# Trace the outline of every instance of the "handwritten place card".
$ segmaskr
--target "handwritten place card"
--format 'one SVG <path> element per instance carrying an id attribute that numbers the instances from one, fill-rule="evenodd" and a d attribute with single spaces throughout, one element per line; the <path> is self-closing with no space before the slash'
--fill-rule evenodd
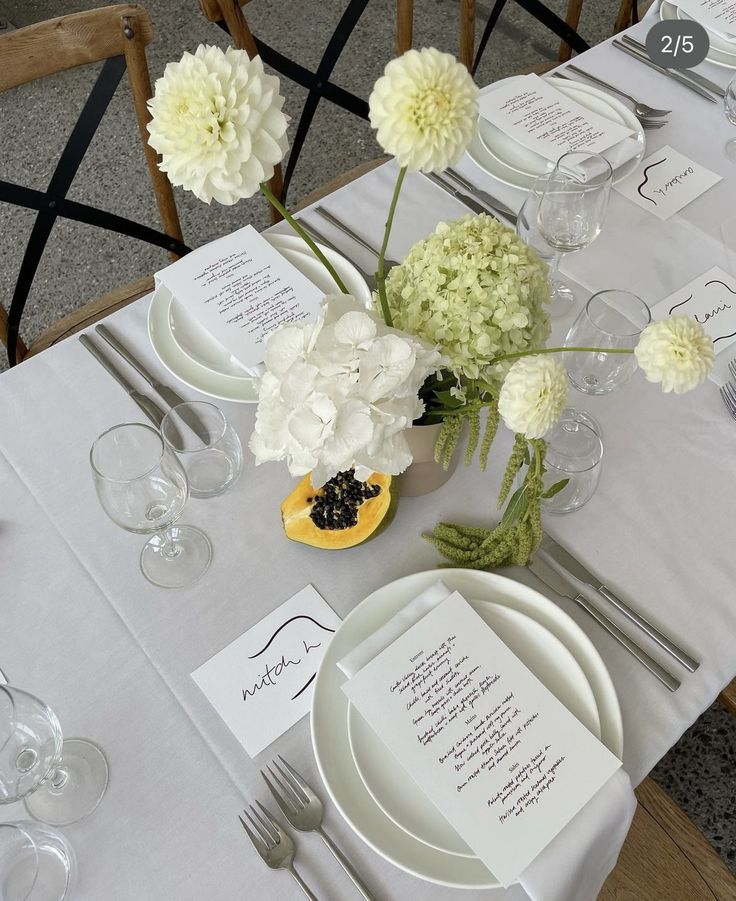
<path id="1" fill-rule="evenodd" d="M 563 153 L 573 150 L 586 150 L 596 153 L 603 153 L 634 134 L 629 128 L 587 109 L 556 89 L 552 84 L 534 74 L 507 79 L 499 87 L 481 94 L 479 101 L 480 114 L 518 143 L 537 153 L 549 161 L 556 162 Z M 636 142 L 632 142 L 630 157 L 635 155 L 638 149 Z"/>
<path id="2" fill-rule="evenodd" d="M 418 621 L 342 686 L 346 694 L 417 784 L 504 887 L 510 885 L 619 768 L 622 764 L 545 688 L 491 630 L 457 591 L 453 593 Z"/>
<path id="3" fill-rule="evenodd" d="M 283 324 L 300 322 L 317 317 L 323 293 L 265 240 L 252 226 L 248 226 L 197 249 L 157 274 L 157 279 L 171 291 L 176 301 L 244 366 L 253 370 L 264 358 L 263 341 L 269 333 Z"/>
<path id="4" fill-rule="evenodd" d="M 718 267 L 713 267 L 654 306 L 651 311 L 653 319 L 662 319 L 672 315 L 688 315 L 701 324 L 708 335 L 713 339 L 715 352 L 719 353 L 736 341 L 736 279 Z"/>
<path id="5" fill-rule="evenodd" d="M 308 585 L 192 673 L 194 680 L 251 757 L 258 754 L 310 711 L 314 677 L 329 642 L 341 619 L 312 586 Z"/>
<path id="6" fill-rule="evenodd" d="M 634 172 L 626 179 L 614 185 L 614 189 L 636 204 L 664 221 L 682 209 L 692 201 L 723 179 L 720 176 L 686 157 L 669 146 L 665 146 L 642 161 Z"/>

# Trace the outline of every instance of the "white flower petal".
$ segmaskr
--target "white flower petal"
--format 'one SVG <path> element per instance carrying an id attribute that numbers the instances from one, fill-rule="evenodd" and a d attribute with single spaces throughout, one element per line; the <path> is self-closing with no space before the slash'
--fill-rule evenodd
<path id="1" fill-rule="evenodd" d="M 564 366 L 552 357 L 544 354 L 519 358 L 510 369 L 504 381 L 499 395 L 498 408 L 506 426 L 512 431 L 524 434 L 528 438 L 542 438 L 559 418 L 567 402 L 568 390 L 568 378 Z"/>
<path id="2" fill-rule="evenodd" d="M 650 382 L 661 383 L 662 392 L 685 393 L 695 388 L 706 379 L 712 368 L 714 359 L 714 347 L 712 339 L 706 334 L 701 324 L 684 315 L 653 322 L 642 331 L 635 353 L 639 365 Z"/>

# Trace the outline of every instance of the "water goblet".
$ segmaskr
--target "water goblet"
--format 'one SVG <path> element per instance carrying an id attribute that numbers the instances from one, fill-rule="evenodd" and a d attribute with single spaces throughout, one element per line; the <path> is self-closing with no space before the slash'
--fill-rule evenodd
<path id="1" fill-rule="evenodd" d="M 558 272 L 560 252 L 551 246 L 541 233 L 538 222 L 539 206 L 549 181 L 549 174 L 545 174 L 535 179 L 520 210 L 517 221 L 517 233 L 522 240 L 534 250 L 540 258 L 548 264 L 549 298 L 548 312 L 552 318 L 557 318 L 569 312 L 569 289 L 560 282 Z"/>
<path id="2" fill-rule="evenodd" d="M 651 322 L 651 314 L 647 305 L 641 298 L 627 291 L 615 290 L 604 290 L 593 295 L 570 328 L 564 343 L 566 347 L 590 347 L 611 349 L 598 352 L 585 351 L 566 352 L 564 356 L 570 381 L 577 390 L 587 394 L 600 395 L 612 392 L 629 379 L 637 367 L 636 355 L 624 351 L 635 348 L 641 331 Z"/>
<path id="3" fill-rule="evenodd" d="M 537 218 L 540 233 L 553 250 L 559 252 L 551 268 L 551 278 L 557 279 L 557 272 L 561 255 L 583 249 L 592 243 L 600 233 L 607 209 L 612 182 L 612 169 L 609 163 L 602 155 L 579 151 L 574 151 L 562 155 L 547 179 L 547 183 L 539 203 Z M 574 301 L 574 294 L 569 286 L 557 280 L 555 291 L 555 299 L 559 309 L 570 309 Z"/>
<path id="4" fill-rule="evenodd" d="M 204 498 L 219 495 L 232 486 L 241 474 L 243 466 L 243 453 L 239 437 L 220 409 L 210 402 L 186 402 L 173 407 L 164 417 L 161 424 L 161 433 L 167 446 L 176 453 L 186 473 L 191 497 Z M 201 427 L 196 433 L 190 425 L 195 416 Z"/>
<path id="5" fill-rule="evenodd" d="M 547 447 L 543 480 L 546 489 L 566 478 L 567 483 L 562 489 L 551 497 L 542 500 L 542 507 L 546 512 L 560 514 L 571 512 L 583 506 L 594 494 L 599 480 L 603 450 L 600 428 L 594 419 L 588 414 L 573 408 L 566 408 L 555 426 L 545 437 Z"/>
<path id="6" fill-rule="evenodd" d="M 34 823 L 14 822 L 0 824 L 0 900 L 5 901 L 65 901 L 69 896 L 76 878 L 76 860 L 72 849 L 65 837 L 56 831 Z"/>
<path id="7" fill-rule="evenodd" d="M 58 826 L 75 822 L 90 814 L 96 808 L 105 792 L 108 780 L 108 766 L 103 753 L 96 745 L 81 739 L 63 740 L 60 724 L 53 711 L 44 703 L 29 693 L 3 684 L 0 688 L 0 805 L 24 800 L 26 808 L 33 817 L 43 822 Z"/>
<path id="8" fill-rule="evenodd" d="M 167 588 L 179 588 L 191 585 L 203 575 L 211 562 L 212 550 L 208 537 L 198 529 L 188 525 L 176 525 L 188 498 L 189 490 L 185 471 L 175 454 L 165 443 L 160 433 L 150 426 L 139 423 L 125 423 L 113 427 L 98 437 L 91 449 L 90 460 L 95 487 L 102 507 L 114 523 L 131 532 L 151 535 L 140 555 L 140 566 L 144 576 L 155 585 Z"/>
<path id="9" fill-rule="evenodd" d="M 736 125 L 736 74 L 730 81 L 725 91 L 724 98 L 724 111 L 727 119 L 732 125 Z M 726 154 L 729 159 L 736 162 L 736 138 L 732 138 L 726 143 L 725 148 Z"/>

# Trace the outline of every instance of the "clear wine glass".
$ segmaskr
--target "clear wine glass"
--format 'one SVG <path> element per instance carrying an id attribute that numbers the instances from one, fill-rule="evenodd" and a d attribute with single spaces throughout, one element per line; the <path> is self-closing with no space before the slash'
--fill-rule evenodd
<path id="1" fill-rule="evenodd" d="M 63 741 L 59 721 L 51 709 L 36 697 L 13 687 L 3 684 L 0 688 L 0 805 L 24 799 L 26 808 L 33 818 L 58 826 L 75 822 L 90 814 L 98 805 L 107 788 L 108 768 L 103 752 L 95 745 L 79 738 Z"/>
<path id="2" fill-rule="evenodd" d="M 651 321 L 651 312 L 643 300 L 630 292 L 618 290 L 604 290 L 593 295 L 570 328 L 564 343 L 568 347 L 592 347 L 619 350 L 634 348 L 642 331 Z M 575 388 L 586 394 L 598 395 L 612 392 L 629 379 L 638 366 L 634 353 L 614 353 L 582 351 L 564 353 L 569 379 Z"/>
<path id="3" fill-rule="evenodd" d="M 555 296 L 558 307 L 570 309 L 574 302 L 574 295 L 571 288 L 558 279 L 557 273 L 561 255 L 583 249 L 593 242 L 600 233 L 607 209 L 612 182 L 612 169 L 610 164 L 602 155 L 579 151 L 574 151 L 562 155 L 547 179 L 547 183 L 539 203 L 537 221 L 541 235 L 558 254 L 553 264 L 551 276 L 556 282 Z"/>
<path id="4" fill-rule="evenodd" d="M 600 428 L 595 420 L 586 412 L 566 407 L 557 423 L 545 438 L 547 445 L 545 461 L 544 487 L 548 488 L 562 480 L 567 479 L 565 487 L 550 498 L 542 500 L 543 509 L 548 513 L 562 514 L 571 512 L 580 508 L 593 496 L 599 480 L 603 453 L 603 446 Z"/>
<path id="5" fill-rule="evenodd" d="M 724 111 L 727 119 L 732 125 L 736 125 L 736 74 L 730 81 L 725 91 L 724 98 Z M 729 159 L 736 162 L 736 138 L 732 138 L 726 143 L 725 148 L 726 154 Z"/>
<path id="6" fill-rule="evenodd" d="M 34 823 L 15 822 L 0 824 L 0 900 L 5 901 L 65 901 L 70 895 L 76 876 L 76 862 L 73 850 L 64 836 L 54 830 Z"/>
<path id="7" fill-rule="evenodd" d="M 198 529 L 188 525 L 176 525 L 188 498 L 188 482 L 184 469 L 174 453 L 164 442 L 159 432 L 147 425 L 139 423 L 126 423 L 113 427 L 102 434 L 91 447 L 90 460 L 95 485 L 101 505 L 113 522 L 131 532 L 151 535 L 140 555 L 140 567 L 145 577 L 155 585 L 167 588 L 179 588 L 193 584 L 205 573 L 211 561 L 212 549 L 207 536 Z"/>
<path id="8" fill-rule="evenodd" d="M 549 313 L 552 318 L 557 318 L 566 314 L 569 310 L 569 289 L 560 283 L 558 273 L 560 252 L 551 246 L 540 232 L 538 221 L 539 206 L 549 181 L 549 174 L 545 174 L 535 179 L 531 186 L 517 218 L 517 234 L 549 265 Z"/>

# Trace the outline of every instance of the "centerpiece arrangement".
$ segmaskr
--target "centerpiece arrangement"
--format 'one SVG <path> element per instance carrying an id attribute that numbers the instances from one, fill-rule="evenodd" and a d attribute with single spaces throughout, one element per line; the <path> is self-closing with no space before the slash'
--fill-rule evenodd
<path id="1" fill-rule="evenodd" d="M 406 430 L 427 425 L 439 426 L 435 458 L 448 467 L 467 422 L 466 463 L 471 463 L 478 448 L 483 470 L 500 420 L 516 435 L 499 491 L 500 523 L 492 528 L 440 523 L 427 537 L 453 564 L 478 568 L 527 563 L 542 539 L 541 500 L 564 487 L 564 481 L 544 489 L 545 437 L 567 404 L 567 371 L 554 355 L 568 351 L 634 353 L 647 378 L 674 392 L 689 391 L 705 379 L 713 362 L 713 344 L 697 323 L 683 316 L 653 323 L 642 332 L 636 348 L 544 347 L 551 328 L 545 306 L 549 296 L 546 264 L 511 230 L 486 214 L 440 223 L 432 234 L 417 243 L 399 266 L 386 273 L 385 259 L 396 209 L 407 172 L 439 172 L 459 161 L 474 134 L 478 113 L 478 91 L 465 67 L 437 49 L 411 50 L 389 63 L 369 98 L 370 120 L 382 148 L 396 159 L 398 171 L 377 265 L 375 311 L 367 311 L 348 295 L 334 268 L 266 184 L 287 150 L 287 124 L 277 77 L 265 74 L 262 63 L 241 51 L 202 47 L 167 67 L 151 102 L 150 144 L 161 154 L 161 166 L 174 184 L 184 186 L 206 202 L 233 203 L 260 190 L 281 213 L 330 272 L 340 294 L 326 296 L 318 323 L 282 326 L 268 337 L 254 433 L 249 444 L 257 463 L 285 459 L 291 473 L 305 478 L 281 508 L 288 535 L 311 544 L 332 548 L 352 546 L 376 533 L 390 518 L 396 493 L 391 478 L 405 471 L 412 461 Z"/>

